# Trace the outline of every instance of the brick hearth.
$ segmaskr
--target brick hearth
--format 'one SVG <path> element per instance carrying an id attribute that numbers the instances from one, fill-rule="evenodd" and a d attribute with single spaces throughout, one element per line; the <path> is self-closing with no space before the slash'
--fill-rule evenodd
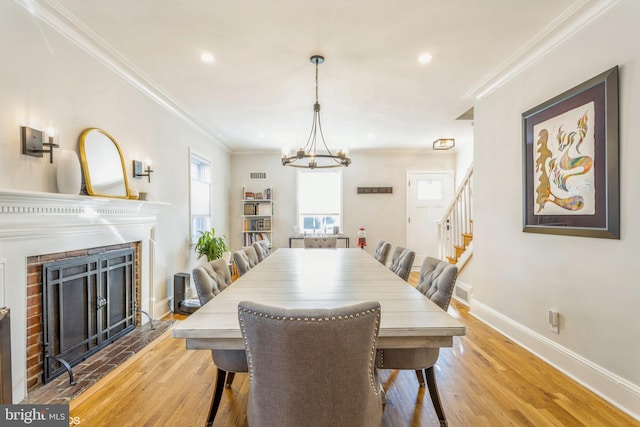
<path id="1" fill-rule="evenodd" d="M 129 358 L 140 351 L 153 340 L 159 337 L 172 326 L 176 319 L 154 321 L 155 329 L 151 331 L 149 323 L 136 329 L 90 357 L 73 368 L 74 374 L 75 386 L 70 385 L 68 375 L 62 375 L 47 384 L 40 384 L 31 389 L 26 399 L 20 403 L 43 404 L 67 404 Z"/>

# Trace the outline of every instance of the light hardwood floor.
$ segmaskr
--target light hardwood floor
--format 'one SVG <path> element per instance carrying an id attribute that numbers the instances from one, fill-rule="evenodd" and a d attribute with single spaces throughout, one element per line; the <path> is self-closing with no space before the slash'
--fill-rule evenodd
<path id="1" fill-rule="evenodd" d="M 439 390 L 450 426 L 607 426 L 640 426 L 637 422 L 577 383 L 471 316 L 465 306 L 454 301 L 449 311 L 467 326 L 467 336 L 454 339 L 454 348 L 442 350 L 436 368 Z M 81 426 L 204 426 L 211 398 L 215 371 L 209 351 L 187 351 L 183 340 L 172 339 L 169 331 L 72 402 L 70 406 L 70 417 L 78 417 Z M 413 371 L 380 371 L 386 394 L 383 427 L 439 426 L 427 390 L 419 388 Z M 245 415 L 248 391 L 248 378 L 246 374 L 236 374 L 232 389 L 225 390 L 214 426 L 247 426 Z M 409 282 L 417 280 L 415 272 Z"/>

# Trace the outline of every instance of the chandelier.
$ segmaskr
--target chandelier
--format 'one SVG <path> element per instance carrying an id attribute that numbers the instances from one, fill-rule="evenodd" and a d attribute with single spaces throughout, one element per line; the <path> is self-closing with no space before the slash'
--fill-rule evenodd
<path id="1" fill-rule="evenodd" d="M 313 107 L 314 115 L 311 130 L 307 141 L 304 147 L 299 148 L 295 153 L 283 153 L 282 158 L 282 165 L 287 166 L 301 168 L 316 169 L 342 167 L 347 167 L 352 161 L 342 149 L 335 154 L 331 152 L 326 143 L 323 134 L 320 117 L 320 105 L 318 101 L 318 65 L 324 63 L 324 57 L 319 55 L 313 55 L 310 59 L 311 63 L 315 64 L 316 70 L 315 84 L 316 92 L 316 101 Z M 317 146 L 318 134 L 326 152 L 317 153 Z"/>

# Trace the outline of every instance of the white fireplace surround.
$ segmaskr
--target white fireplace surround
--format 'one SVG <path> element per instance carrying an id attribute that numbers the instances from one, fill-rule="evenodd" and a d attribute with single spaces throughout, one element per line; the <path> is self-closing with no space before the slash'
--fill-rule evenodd
<path id="1" fill-rule="evenodd" d="M 153 309 L 154 233 L 158 211 L 164 203 L 47 193 L 0 190 L 0 307 L 7 306 L 11 311 L 13 403 L 18 403 L 27 395 L 26 357 L 27 257 L 132 242 L 140 242 L 140 255 L 141 271 L 140 282 L 142 309 L 154 317 Z M 142 316 L 143 324 L 149 320 Z"/>

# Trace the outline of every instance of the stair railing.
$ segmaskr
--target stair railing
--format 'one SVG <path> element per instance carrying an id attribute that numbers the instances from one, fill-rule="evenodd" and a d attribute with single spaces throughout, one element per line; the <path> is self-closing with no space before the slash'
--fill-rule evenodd
<path id="1" fill-rule="evenodd" d="M 460 255 L 456 253 L 456 248 L 464 250 L 465 244 L 463 235 L 473 235 L 472 207 L 473 173 L 473 166 L 471 166 L 467 172 L 462 182 L 458 188 L 450 204 L 446 210 L 442 218 L 438 223 L 438 249 L 440 259 L 447 260 L 454 263 Z"/>

